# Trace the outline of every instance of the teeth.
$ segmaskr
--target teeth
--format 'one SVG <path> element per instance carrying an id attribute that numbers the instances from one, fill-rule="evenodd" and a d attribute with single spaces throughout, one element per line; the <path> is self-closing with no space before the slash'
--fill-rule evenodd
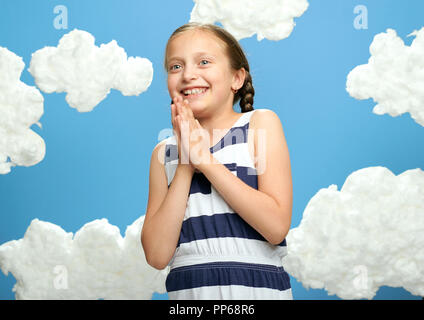
<path id="1" fill-rule="evenodd" d="M 189 90 L 184 90 L 183 93 L 187 95 L 192 94 L 196 94 L 200 93 L 205 92 L 207 88 L 197 88 Z"/>

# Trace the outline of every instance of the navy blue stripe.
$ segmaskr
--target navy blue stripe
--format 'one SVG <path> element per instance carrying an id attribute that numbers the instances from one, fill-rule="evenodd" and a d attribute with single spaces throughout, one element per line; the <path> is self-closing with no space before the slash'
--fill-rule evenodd
<path id="1" fill-rule="evenodd" d="M 239 262 L 215 262 L 181 267 L 170 270 L 166 280 L 166 288 L 168 292 L 201 287 L 210 286 L 241 285 L 251 287 L 276 289 L 281 291 L 286 290 L 291 288 L 290 279 L 283 267 L 278 267 L 270 265 L 243 263 Z"/>
<path id="2" fill-rule="evenodd" d="M 190 187 L 189 193 L 190 195 L 199 192 L 203 194 L 211 194 L 211 184 L 210 182 L 203 173 L 199 172 L 195 172 L 193 175 Z M 237 169 L 237 164 L 235 163 L 230 163 L 228 164 L 224 164 L 224 166 L 228 169 L 232 171 L 236 171 Z"/>
<path id="3" fill-rule="evenodd" d="M 238 166 L 234 163 L 230 164 L 224 164 L 228 169 L 232 171 L 236 171 L 236 175 L 244 182 L 251 187 L 257 190 L 258 188 L 258 178 L 256 174 L 256 169 L 248 167 Z M 199 192 L 203 194 L 211 194 L 211 184 L 209 180 L 205 177 L 203 173 L 199 172 L 195 172 L 193 175 L 190 187 L 189 194 L 194 194 Z M 168 188 L 171 187 L 169 183 Z"/>
<path id="4" fill-rule="evenodd" d="M 177 145 L 171 144 L 166 144 L 165 149 L 165 164 L 171 161 L 178 159 L 178 150 Z"/>
<path id="5" fill-rule="evenodd" d="M 211 194 L 211 184 L 210 182 L 203 173 L 199 172 L 199 173 L 195 172 L 193 175 L 190 187 L 189 194 L 201 193 L 204 194 Z"/>
<path id="6" fill-rule="evenodd" d="M 258 179 L 255 168 L 246 167 L 242 166 L 237 166 L 237 177 L 238 177 L 244 182 L 251 187 L 257 190 L 258 188 Z"/>
<path id="7" fill-rule="evenodd" d="M 212 153 L 216 152 L 227 146 L 242 143 L 246 143 L 247 141 L 248 133 L 247 135 L 249 124 L 250 123 L 246 123 L 245 125 L 231 128 L 221 139 L 221 140 L 212 147 L 210 147 L 211 154 Z"/>
<path id="8" fill-rule="evenodd" d="M 196 217 L 189 218 L 183 222 L 177 247 L 182 243 L 183 243 L 210 238 L 233 237 L 266 241 L 266 240 L 263 236 L 247 223 L 236 213 L 222 213 L 220 214 L 216 214 L 209 216 L 204 215 Z M 286 246 L 285 240 L 279 245 L 282 246 Z"/>

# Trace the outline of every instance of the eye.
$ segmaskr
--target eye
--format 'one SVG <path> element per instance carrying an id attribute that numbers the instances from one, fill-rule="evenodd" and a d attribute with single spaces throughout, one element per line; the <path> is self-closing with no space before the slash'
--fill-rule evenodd
<path id="1" fill-rule="evenodd" d="M 178 65 L 173 65 L 169 67 L 169 68 L 170 71 L 177 70 L 173 67 L 181 67 Z"/>
<path id="2" fill-rule="evenodd" d="M 209 61 L 207 60 L 201 60 L 201 64 L 204 62 L 209 63 Z"/>

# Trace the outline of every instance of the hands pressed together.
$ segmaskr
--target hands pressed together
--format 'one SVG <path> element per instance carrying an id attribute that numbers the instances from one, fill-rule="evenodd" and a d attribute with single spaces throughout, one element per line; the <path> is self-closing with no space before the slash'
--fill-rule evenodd
<path id="1" fill-rule="evenodd" d="M 197 119 L 195 119 L 192 111 L 187 100 L 177 95 L 173 100 L 173 104 L 171 104 L 171 120 L 177 141 L 179 158 L 179 164 L 191 165 L 190 166 L 194 172 L 196 168 L 199 172 L 201 165 L 211 163 L 213 159 L 213 157 L 209 149 L 210 140 L 208 132 L 202 127 Z"/>

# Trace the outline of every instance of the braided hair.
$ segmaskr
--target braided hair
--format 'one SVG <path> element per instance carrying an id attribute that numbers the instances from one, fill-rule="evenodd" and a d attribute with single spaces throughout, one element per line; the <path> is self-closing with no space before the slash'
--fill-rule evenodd
<path id="1" fill-rule="evenodd" d="M 253 110 L 253 104 L 254 100 L 253 97 L 255 92 L 253 86 L 252 82 L 252 78 L 249 72 L 246 69 L 246 77 L 243 85 L 237 92 L 234 98 L 233 105 L 238 101 L 236 100 L 240 100 L 239 104 L 242 112 L 247 112 Z"/>
<path id="2" fill-rule="evenodd" d="M 253 87 L 249 64 L 244 52 L 238 41 L 226 30 L 216 25 L 210 24 L 204 24 L 195 22 L 191 22 L 184 25 L 175 30 L 170 37 L 166 46 L 164 65 L 166 72 L 167 70 L 167 58 L 166 53 L 168 49 L 168 46 L 172 38 L 181 33 L 188 30 L 199 29 L 211 32 L 226 43 L 227 52 L 232 69 L 237 70 L 244 68 L 246 72 L 246 74 L 243 86 L 235 92 L 233 100 L 233 105 L 239 101 L 241 112 L 244 113 L 253 110 L 254 94 L 255 92 Z"/>

